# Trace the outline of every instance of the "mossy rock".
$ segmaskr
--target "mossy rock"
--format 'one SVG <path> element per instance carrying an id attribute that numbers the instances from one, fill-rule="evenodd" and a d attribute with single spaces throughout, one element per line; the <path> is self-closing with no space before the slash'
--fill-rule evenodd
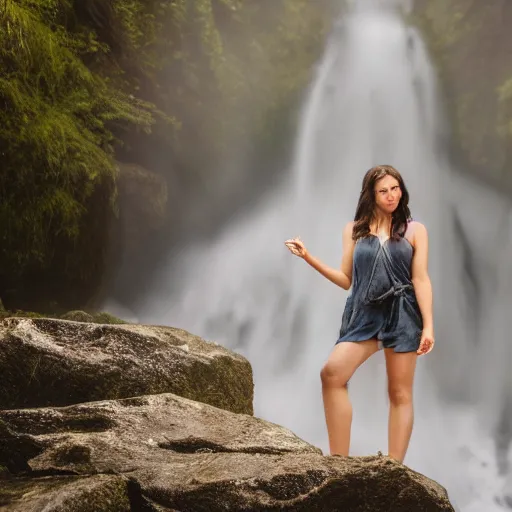
<path id="1" fill-rule="evenodd" d="M 60 316 L 60 319 L 73 321 L 78 322 L 92 323 L 105 324 L 126 324 L 127 322 L 114 316 L 110 314 L 105 312 L 93 313 L 88 313 L 84 311 L 80 310 L 73 310 L 75 311 L 70 311 Z"/>
<path id="2" fill-rule="evenodd" d="M 66 320 L 85 323 L 91 323 L 115 325 L 126 324 L 127 322 L 107 312 L 91 312 L 91 313 L 81 310 L 75 310 L 67 312 L 61 315 L 57 315 L 28 311 L 19 310 L 13 311 L 2 309 L 0 300 L 0 320 L 2 320 L 10 317 L 19 318 L 49 318 Z"/>
<path id="3" fill-rule="evenodd" d="M 93 314 L 93 321 L 94 323 L 103 324 L 108 324 L 115 325 L 125 324 L 129 323 L 112 315 L 106 312 L 99 312 L 101 313 L 97 313 Z"/>
<path id="4" fill-rule="evenodd" d="M 76 322 L 44 318 L 9 318 L 0 323 L 0 373 L 2 380 L 0 391 L 0 408 L 8 409 L 70 404 L 169 392 L 234 412 L 253 414 L 253 387 L 252 368 L 245 358 L 216 344 L 207 342 L 181 329 L 131 324 L 116 325 Z"/>
<path id="5" fill-rule="evenodd" d="M 15 311 L 10 311 L 3 309 L 5 310 L 0 310 L 0 320 L 11 317 L 24 318 L 48 318 L 49 316 L 37 312 L 17 310 Z"/>
<path id="6" fill-rule="evenodd" d="M 90 314 L 83 311 L 77 310 L 73 311 L 70 311 L 62 315 L 61 316 L 60 318 L 64 320 L 74 321 L 79 322 L 93 322 L 93 316 Z"/>
<path id="7" fill-rule="evenodd" d="M 38 478 L 15 478 L 2 482 L 0 489 L 0 508 L 9 512 L 35 512 L 45 510 L 49 510 L 61 512 L 128 512 L 132 510 L 130 504 L 127 480 L 119 476 L 105 475 L 96 475 L 88 477 L 62 476 L 54 476 Z"/>

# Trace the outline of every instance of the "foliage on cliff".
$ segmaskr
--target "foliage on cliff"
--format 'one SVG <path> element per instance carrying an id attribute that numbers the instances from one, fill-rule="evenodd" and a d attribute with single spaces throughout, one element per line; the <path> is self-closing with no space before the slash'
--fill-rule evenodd
<path id="1" fill-rule="evenodd" d="M 512 174 L 510 170 L 512 163 L 512 70 L 510 58 L 512 54 L 512 37 L 509 28 L 512 24 L 512 4 L 506 0 L 498 0 L 491 2 L 479 2 L 475 0 L 419 0 L 416 4 L 416 14 L 441 72 L 441 76 L 447 97 L 447 105 L 451 113 L 456 140 L 459 144 L 463 161 L 467 163 L 468 169 L 496 187 L 512 192 Z"/>
<path id="2" fill-rule="evenodd" d="M 193 180 L 209 164 L 221 162 L 232 134 L 251 126 L 259 133 L 271 133 L 269 122 L 304 85 L 329 21 L 330 0 L 321 0 L 314 5 L 306 0 L 164 0 L 145 2 L 141 0 L 0 0 L 0 268 L 0 296 L 22 308 L 31 294 L 65 301 L 67 307 L 76 307 L 89 297 L 101 279 L 109 222 L 116 209 L 117 160 L 138 163 L 162 175 L 181 173 L 182 180 Z M 250 109 L 243 108 L 249 97 L 253 99 Z"/>

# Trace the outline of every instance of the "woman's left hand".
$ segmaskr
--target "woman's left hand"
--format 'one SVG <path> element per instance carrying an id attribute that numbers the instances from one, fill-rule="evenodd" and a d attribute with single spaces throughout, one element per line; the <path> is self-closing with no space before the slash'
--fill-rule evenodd
<path id="1" fill-rule="evenodd" d="M 417 354 L 420 355 L 425 355 L 429 353 L 433 349 L 435 342 L 433 333 L 433 329 L 423 329 L 419 349 L 418 347 Z"/>

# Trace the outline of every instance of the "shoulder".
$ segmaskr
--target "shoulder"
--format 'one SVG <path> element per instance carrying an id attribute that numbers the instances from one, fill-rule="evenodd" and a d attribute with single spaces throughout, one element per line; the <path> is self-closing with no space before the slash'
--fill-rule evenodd
<path id="1" fill-rule="evenodd" d="M 355 225 L 355 221 L 351 221 L 347 223 L 344 228 L 344 233 L 348 232 L 352 233 L 354 225 Z"/>
<path id="2" fill-rule="evenodd" d="M 355 222 L 351 221 L 346 224 L 343 229 L 343 238 L 344 244 L 351 244 L 354 242 L 353 239 L 353 230 Z"/>
<path id="3" fill-rule="evenodd" d="M 355 222 L 356 221 L 349 221 L 344 227 L 343 232 L 343 236 L 345 237 L 352 238 L 353 230 Z"/>
<path id="4" fill-rule="evenodd" d="M 419 245 L 423 245 L 427 241 L 428 235 L 427 229 L 425 225 L 420 222 L 416 221 L 409 221 L 407 229 L 405 235 L 415 248 Z"/>
<path id="5" fill-rule="evenodd" d="M 417 234 L 421 236 L 426 236 L 427 234 L 427 229 L 425 225 L 420 222 L 416 221 L 409 221 L 406 233 L 410 234 L 409 233 L 413 236 Z"/>

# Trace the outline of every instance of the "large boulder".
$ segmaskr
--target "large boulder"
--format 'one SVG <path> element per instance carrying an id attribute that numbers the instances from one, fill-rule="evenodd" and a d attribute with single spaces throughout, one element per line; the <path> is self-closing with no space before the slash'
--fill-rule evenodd
<path id="1" fill-rule="evenodd" d="M 234 412 L 253 414 L 253 389 L 252 368 L 246 359 L 214 343 L 209 343 L 181 329 L 166 327 L 131 325 L 103 325 L 42 318 L 8 318 L 0 322 L 0 408 L 59 406 L 84 402 L 170 392 Z"/>
<path id="2" fill-rule="evenodd" d="M 121 476 L 103 475 L 96 475 L 88 477 L 66 476 L 57 476 L 34 478 L 21 478 L 4 481 L 0 487 L 0 510 L 7 512 L 116 512 L 128 512 L 132 510 L 129 495 L 127 479 Z"/>
<path id="3" fill-rule="evenodd" d="M 444 489 L 437 483 L 384 456 L 358 457 L 326 457 L 316 448 L 299 439 L 287 429 L 248 415 L 236 414 L 169 394 L 163 394 L 120 400 L 81 404 L 69 407 L 0 411 L 0 465 L 7 466 L 12 476 L 7 482 L 6 488 L 16 488 L 16 483 L 34 475 L 35 491 L 13 494 L 6 510 L 37 510 L 29 502 L 43 499 L 48 492 L 43 486 L 42 497 L 40 476 L 75 475 L 81 489 L 90 489 L 91 475 L 116 475 L 124 477 L 127 483 L 126 492 L 133 510 L 194 512 L 205 511 L 348 511 L 453 511 Z M 82 512 L 90 509 L 77 507 L 54 509 L 60 512 Z M 117 486 L 117 481 L 97 481 L 103 486 Z M 75 484 L 67 482 L 68 495 Z"/>
<path id="4" fill-rule="evenodd" d="M 234 414 L 227 411 L 171 394 L 161 394 L 137 397 L 114 401 L 101 401 L 59 408 L 43 408 L 0 411 L 0 439 L 3 439 L 0 452 L 0 464 L 8 468 L 14 474 L 26 471 L 84 474 L 89 473 L 128 472 L 137 464 L 167 462 L 169 453 L 236 452 L 277 454 L 291 452 L 303 452 L 322 453 L 318 449 L 301 440 L 287 429 L 245 414 Z"/>
<path id="5" fill-rule="evenodd" d="M 226 454 L 177 455 L 171 464 L 159 464 L 134 471 L 132 478 L 136 479 L 143 499 L 183 512 L 219 512 L 227 510 L 235 511 L 268 512 L 288 511 L 293 512 L 428 512 L 454 511 L 448 499 L 445 489 L 435 482 L 397 462 L 384 456 L 350 457 L 327 457 L 315 454 L 260 455 L 256 454 L 232 453 Z"/>

